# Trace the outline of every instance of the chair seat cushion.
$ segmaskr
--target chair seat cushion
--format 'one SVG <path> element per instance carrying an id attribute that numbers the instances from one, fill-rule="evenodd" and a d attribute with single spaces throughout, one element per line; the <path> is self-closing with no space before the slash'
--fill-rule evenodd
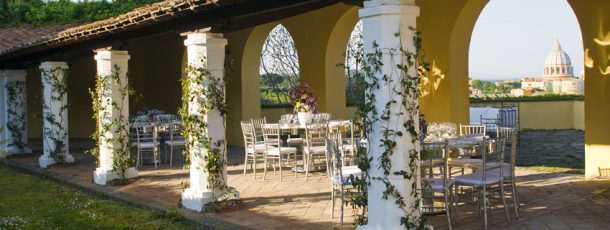
<path id="1" fill-rule="evenodd" d="M 287 138 L 287 143 L 290 144 L 302 144 L 303 142 L 303 138 L 289 138 L 288 140 Z"/>
<path id="2" fill-rule="evenodd" d="M 251 145 L 246 148 L 246 152 L 249 153 L 262 153 L 266 151 L 266 145 L 264 144 L 255 144 L 253 148 L 252 145 Z"/>
<path id="3" fill-rule="evenodd" d="M 331 182 L 334 183 L 340 183 L 344 185 L 346 185 L 351 184 L 350 177 L 351 176 L 358 177 L 362 177 L 362 171 L 356 166 L 345 166 L 341 168 L 342 172 L 342 177 L 336 176 L 332 176 L 331 178 Z"/>
<path id="4" fill-rule="evenodd" d="M 504 178 L 512 176 L 512 168 L 511 164 L 507 163 L 503 163 L 504 170 L 503 173 Z M 497 176 L 501 175 L 500 174 L 500 168 L 495 168 L 497 169 L 490 170 L 489 169 L 488 174 L 493 174 Z"/>
<path id="5" fill-rule="evenodd" d="M 156 141 L 152 142 L 138 142 L 137 145 L 139 148 L 151 148 L 156 147 L 160 145 L 160 143 Z"/>
<path id="6" fill-rule="evenodd" d="M 488 171 L 485 182 L 483 182 L 482 174 L 479 172 L 477 172 L 469 174 L 462 175 L 455 177 L 455 181 L 457 184 L 464 185 L 479 186 L 492 184 L 500 182 L 500 178 L 499 175 L 491 173 Z"/>
<path id="7" fill-rule="evenodd" d="M 312 147 L 306 147 L 305 149 L 305 153 L 308 154 L 325 154 L 326 152 L 326 147 L 324 146 L 314 146 Z"/>
<path id="8" fill-rule="evenodd" d="M 284 147 L 278 148 L 274 147 L 272 148 L 268 148 L 266 153 L 268 154 L 266 155 L 272 155 L 276 156 L 280 155 L 280 150 L 281 152 L 281 154 L 292 154 L 297 152 L 297 149 L 294 147 Z"/>
<path id="9" fill-rule="evenodd" d="M 453 179 L 447 178 L 445 182 L 446 184 L 447 185 L 443 185 L 443 178 L 422 178 L 422 187 L 423 189 L 438 190 L 443 190 L 448 188 L 455 183 L 455 180 Z M 428 187 L 424 187 L 425 183 L 430 185 L 432 187 L 426 188 Z"/>
<path id="10" fill-rule="evenodd" d="M 169 140 L 164 142 L 166 143 L 164 144 L 171 146 L 181 146 L 185 145 L 185 140 Z"/>

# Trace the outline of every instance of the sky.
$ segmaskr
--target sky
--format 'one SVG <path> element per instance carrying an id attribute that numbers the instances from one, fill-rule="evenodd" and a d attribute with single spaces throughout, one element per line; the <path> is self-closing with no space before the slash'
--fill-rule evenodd
<path id="1" fill-rule="evenodd" d="M 574 74 L 578 75 L 583 68 L 583 49 L 581 33 L 576 17 L 568 3 L 564 0 L 490 0 L 477 20 L 471 39 L 469 59 L 469 74 L 471 78 L 488 80 L 511 79 L 519 79 L 525 76 L 532 77 L 542 77 L 544 63 L 547 56 L 553 49 L 554 44 L 558 39 L 563 50 L 568 53 L 574 67 Z"/>

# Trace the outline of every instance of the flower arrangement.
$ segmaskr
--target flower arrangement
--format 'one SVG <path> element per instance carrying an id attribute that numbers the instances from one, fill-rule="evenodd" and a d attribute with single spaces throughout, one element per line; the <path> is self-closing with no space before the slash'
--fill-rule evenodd
<path id="1" fill-rule="evenodd" d="M 294 112 L 298 113 L 301 112 L 308 112 L 317 113 L 318 106 L 317 103 L 317 98 L 307 83 L 303 84 L 290 90 L 290 97 L 292 104 L 294 108 Z"/>

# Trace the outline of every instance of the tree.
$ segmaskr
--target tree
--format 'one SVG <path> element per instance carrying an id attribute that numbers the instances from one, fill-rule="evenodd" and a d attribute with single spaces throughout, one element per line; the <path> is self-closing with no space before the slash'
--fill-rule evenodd
<path id="1" fill-rule="evenodd" d="M 280 24 L 272 30 L 265 41 L 261 54 L 261 63 L 259 71 L 261 79 L 260 87 L 261 91 L 261 99 L 265 99 L 269 101 L 263 100 L 264 104 L 286 104 L 290 102 L 287 99 L 289 90 L 298 86 L 300 73 L 298 56 L 295 44 L 290 34 L 286 28 Z M 275 95 L 275 98 L 265 98 L 262 93 Z"/>
<path id="2" fill-rule="evenodd" d="M 364 50 L 362 36 L 362 23 L 360 20 L 355 26 L 350 36 L 345 54 L 345 63 L 342 65 L 345 71 L 346 97 L 346 103 L 348 106 L 357 104 L 364 101 L 364 75 L 361 64 L 364 57 Z"/>

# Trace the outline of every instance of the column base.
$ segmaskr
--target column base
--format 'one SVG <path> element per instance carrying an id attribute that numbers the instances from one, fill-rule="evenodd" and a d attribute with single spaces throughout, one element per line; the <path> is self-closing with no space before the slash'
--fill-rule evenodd
<path id="1" fill-rule="evenodd" d="M 116 172 L 114 172 L 111 168 L 110 170 L 99 168 L 98 168 L 93 172 L 94 182 L 95 183 L 101 185 L 106 185 L 107 183 L 108 182 L 113 180 L 122 178 L 120 174 Z M 139 175 L 138 171 L 133 167 L 131 167 L 127 169 L 125 175 L 126 173 L 125 178 L 130 179 L 140 176 Z"/>
<path id="2" fill-rule="evenodd" d="M 200 212 L 203 210 L 204 205 L 215 201 L 213 198 L 212 192 L 207 190 L 191 188 L 188 188 L 183 191 L 181 198 L 182 206 L 188 209 Z M 226 191 L 224 191 L 217 197 L 216 201 L 231 200 L 239 200 L 240 196 L 239 192 L 233 187 L 228 187 Z"/>
<path id="3" fill-rule="evenodd" d="M 39 159 L 39 164 L 41 168 L 46 168 L 50 165 L 57 163 L 55 159 L 49 155 L 42 155 Z M 67 153 L 64 160 L 64 163 L 72 163 L 74 162 L 74 158 L 71 154 Z"/>
<path id="4" fill-rule="evenodd" d="M 29 147 L 25 146 L 23 148 L 11 147 L 7 148 L 7 151 L 8 155 L 23 154 L 28 154 L 32 153 L 32 151 Z"/>

